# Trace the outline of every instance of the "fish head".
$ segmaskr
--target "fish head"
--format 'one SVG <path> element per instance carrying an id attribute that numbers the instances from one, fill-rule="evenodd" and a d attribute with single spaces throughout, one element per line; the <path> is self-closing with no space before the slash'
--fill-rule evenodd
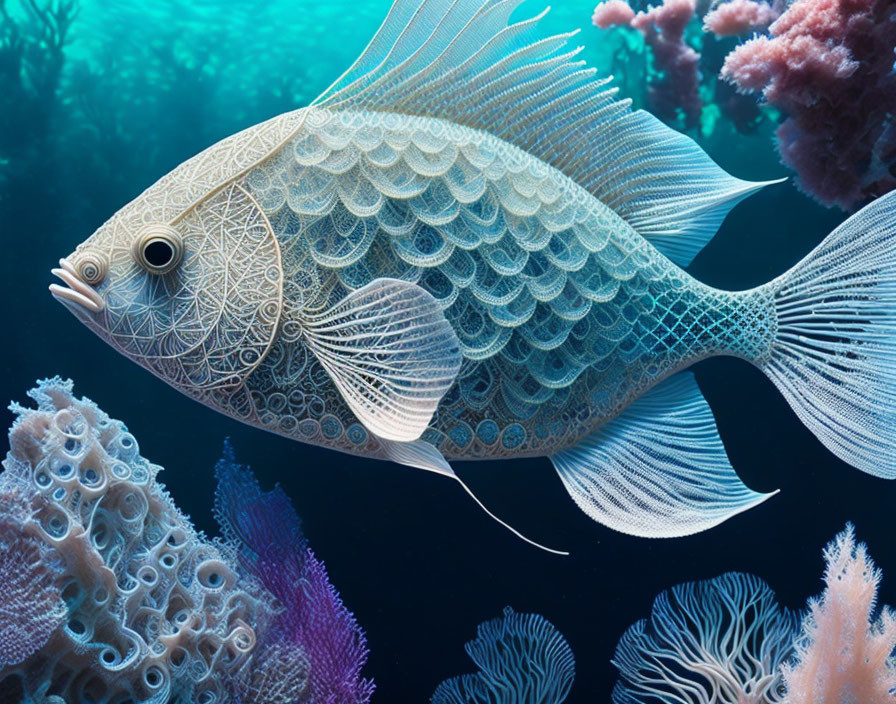
<path id="1" fill-rule="evenodd" d="M 247 135 L 241 133 L 182 164 L 114 215 L 52 270 L 61 281 L 50 287 L 52 294 L 88 327 L 118 351 L 184 392 L 215 407 L 222 405 L 211 397 L 231 394 L 262 360 L 271 346 L 281 316 L 283 277 L 279 246 L 268 219 L 254 199 L 229 172 L 252 160 L 238 152 Z M 258 136 L 249 135 L 249 142 L 257 150 Z"/>

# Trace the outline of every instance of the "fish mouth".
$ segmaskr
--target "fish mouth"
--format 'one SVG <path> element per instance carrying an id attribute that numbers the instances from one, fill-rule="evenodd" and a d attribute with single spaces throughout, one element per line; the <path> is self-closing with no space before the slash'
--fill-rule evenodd
<path id="1" fill-rule="evenodd" d="M 61 259 L 59 263 L 60 267 L 52 269 L 51 273 L 60 279 L 65 285 L 54 283 L 49 286 L 49 290 L 54 297 L 76 313 L 79 309 L 95 313 L 101 312 L 104 307 L 104 302 L 101 296 L 89 285 L 84 282 L 72 264 L 65 259 Z M 75 308 L 70 304 L 76 304 Z"/>

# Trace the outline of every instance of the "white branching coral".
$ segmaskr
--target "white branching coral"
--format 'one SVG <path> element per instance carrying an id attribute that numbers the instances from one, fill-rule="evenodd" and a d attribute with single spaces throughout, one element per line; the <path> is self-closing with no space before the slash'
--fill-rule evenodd
<path id="1" fill-rule="evenodd" d="M 613 694 L 613 704 L 773 704 L 784 701 L 779 665 L 790 655 L 799 620 L 796 614 L 779 606 L 770 587 L 751 574 L 729 573 L 711 580 L 680 585 L 660 594 L 655 601 L 650 619 L 637 622 L 622 636 L 613 661 L 621 675 Z"/>
<path id="2" fill-rule="evenodd" d="M 892 704 L 896 699 L 896 664 L 892 656 L 896 643 L 896 614 L 885 606 L 875 618 L 877 591 L 882 576 L 868 555 L 865 544 L 856 544 L 853 526 L 849 525 L 825 548 L 824 555 L 827 565 L 824 578 L 825 589 L 821 596 L 809 601 L 809 612 L 804 620 L 794 662 L 786 664 L 782 670 L 787 689 L 787 704 Z"/>
<path id="3" fill-rule="evenodd" d="M 256 630 L 264 628 L 273 610 L 272 600 L 253 580 L 239 574 L 231 547 L 203 539 L 154 479 L 159 468 L 140 456 L 136 441 L 121 422 L 111 419 L 91 402 L 73 398 L 71 382 L 46 380 L 30 393 L 38 409 L 13 406 L 18 418 L 10 433 L 11 450 L 0 478 L 0 493 L 19 510 L 3 514 L 5 522 L 17 521 L 18 542 L 10 537 L 13 527 L 0 531 L 0 562 L 20 562 L 17 572 L 0 568 L 0 604 L 20 621 L 37 626 L 37 634 L 15 640 L 16 622 L 3 620 L 0 643 L 16 642 L 13 658 L 0 652 L 0 686 L 20 690 L 28 701 L 57 695 L 67 702 L 118 703 L 122 702 L 216 704 L 232 701 L 238 682 L 247 676 L 256 643 Z M 51 551 L 59 565 L 47 559 Z"/>

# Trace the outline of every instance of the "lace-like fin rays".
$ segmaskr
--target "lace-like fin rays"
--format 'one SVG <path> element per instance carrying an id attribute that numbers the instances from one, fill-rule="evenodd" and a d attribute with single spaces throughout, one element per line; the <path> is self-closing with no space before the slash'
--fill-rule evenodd
<path id="1" fill-rule="evenodd" d="M 575 447 L 555 454 L 551 459 L 569 493 L 582 510 L 593 519 L 620 532 L 645 537 L 679 537 L 706 530 L 762 502 L 774 494 L 755 493 L 742 483 L 729 463 L 711 412 L 691 373 L 682 372 L 643 396 L 625 411 Z"/>
<path id="2" fill-rule="evenodd" d="M 454 382 L 460 368 L 461 354 L 458 339 L 434 298 L 417 285 L 394 279 L 378 279 L 351 293 L 330 309 L 304 322 L 309 347 L 331 378 L 352 411 L 365 426 L 379 438 L 388 457 L 397 463 L 438 473 L 455 479 L 487 514 L 522 540 L 550 552 L 568 554 L 547 548 L 527 538 L 489 511 L 455 473 L 438 449 L 419 437 L 429 424 L 441 399 Z"/>
<path id="3" fill-rule="evenodd" d="M 461 364 L 460 346 L 455 334 L 434 298 L 417 285 L 393 279 L 378 279 L 351 293 L 330 309 L 307 320 L 305 326 L 309 346 L 359 420 L 374 434 L 386 440 L 404 442 L 416 441 L 429 424 L 440 400 L 454 382 Z"/>
<path id="4" fill-rule="evenodd" d="M 543 15 L 509 25 L 510 16 L 523 0 L 396 0 L 383 25 L 354 65 L 313 103 L 319 107 L 389 111 L 443 119 L 495 135 L 557 168 L 605 203 L 678 265 L 686 266 L 715 233 L 728 211 L 743 198 L 767 184 L 736 179 L 717 166 L 690 138 L 678 134 L 644 111 L 631 112 L 629 100 L 615 100 L 616 89 L 606 89 L 607 80 L 595 80 L 594 71 L 575 59 L 582 47 L 570 49 L 566 44 L 574 33 L 538 39 L 534 29 Z"/>

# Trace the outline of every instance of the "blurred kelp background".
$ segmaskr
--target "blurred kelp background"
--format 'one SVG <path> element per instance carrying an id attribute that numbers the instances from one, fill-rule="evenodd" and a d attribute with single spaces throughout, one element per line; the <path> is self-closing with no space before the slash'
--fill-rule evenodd
<path id="1" fill-rule="evenodd" d="M 542 613 L 566 635 L 576 655 L 578 676 L 569 702 L 607 701 L 616 676 L 609 661 L 621 632 L 648 612 L 655 594 L 679 582 L 710 578 L 728 570 L 755 572 L 775 589 L 782 603 L 798 608 L 818 588 L 819 548 L 850 519 L 886 574 L 896 575 L 896 539 L 890 522 L 896 487 L 847 467 L 818 445 L 758 370 L 731 358 L 699 364 L 697 377 L 716 415 L 731 461 L 751 488 L 782 494 L 707 533 L 676 541 L 646 541 L 619 535 L 591 522 L 572 504 L 546 459 L 458 465 L 458 472 L 493 510 L 536 540 L 573 551 L 569 559 L 546 555 L 516 540 L 480 512 L 455 484 L 432 474 L 321 450 L 247 428 L 196 404 L 135 366 L 98 340 L 47 293 L 51 267 L 122 206 L 170 169 L 222 137 L 312 100 L 354 60 L 385 16 L 390 0 L 144 0 L 0 0 L 0 226 L 5 343 L 0 354 L 0 399 L 21 399 L 36 378 L 59 374 L 75 379 L 75 390 L 127 422 L 144 455 L 167 468 L 160 478 L 198 526 L 212 531 L 213 469 L 228 434 L 241 458 L 256 469 L 264 489 L 280 481 L 304 519 L 306 531 L 368 637 L 371 653 L 367 674 L 378 682 L 374 702 L 424 702 L 443 678 L 470 668 L 461 647 L 479 624 L 510 604 L 518 611 Z M 762 283 L 786 270 L 844 218 L 843 212 L 824 208 L 788 183 L 769 188 L 738 207 L 689 270 L 709 284 L 738 290 Z M 790 174 L 780 165 L 773 138 L 781 115 L 717 80 L 722 61 L 738 39 L 710 42 L 695 18 L 684 30 L 684 39 L 700 49 L 699 115 L 672 109 L 661 117 L 696 138 L 723 167 L 744 178 L 769 179 Z M 657 105 L 649 86 L 664 77 L 642 35 L 628 27 L 601 31 L 591 25 L 592 3 L 559 0 L 545 22 L 544 31 L 584 30 L 572 41 L 584 45 L 583 57 L 602 74 L 614 73 L 621 93 L 639 106 Z M 896 603 L 896 585 L 885 581 L 880 599 Z M 544 0 L 526 0 L 521 14 L 543 10 Z"/>

